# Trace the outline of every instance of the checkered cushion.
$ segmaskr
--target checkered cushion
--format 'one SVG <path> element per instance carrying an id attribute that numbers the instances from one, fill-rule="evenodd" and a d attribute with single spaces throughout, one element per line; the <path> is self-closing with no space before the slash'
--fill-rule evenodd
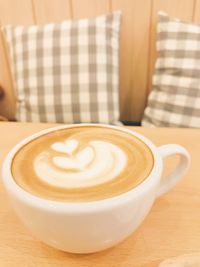
<path id="1" fill-rule="evenodd" d="M 119 34 L 121 13 L 117 11 L 110 14 L 101 16 L 91 19 L 83 19 L 75 21 L 65 21 L 61 23 L 57 23 L 47 24 L 43 26 L 5 26 L 2 28 L 7 44 L 9 52 L 14 85 L 16 91 L 17 103 L 16 119 L 20 121 L 45 122 L 73 123 L 88 122 L 117 124 L 119 118 L 118 95 L 118 76 L 119 68 L 118 64 L 119 42 Z"/>
<path id="2" fill-rule="evenodd" d="M 145 110 L 142 122 L 142 126 L 152 126 L 191 127 L 200 128 L 200 25 L 197 24 L 184 22 L 174 18 L 169 17 L 167 14 L 161 12 L 158 14 L 157 37 L 157 57 L 153 79 L 153 89 L 149 96 L 147 107 Z"/>

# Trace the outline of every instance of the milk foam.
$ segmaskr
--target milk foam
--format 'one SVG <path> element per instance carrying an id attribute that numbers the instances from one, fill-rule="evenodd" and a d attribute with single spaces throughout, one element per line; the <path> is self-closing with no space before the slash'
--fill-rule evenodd
<path id="1" fill-rule="evenodd" d="M 53 153 L 49 153 L 49 151 L 43 151 L 34 159 L 34 169 L 38 177 L 44 182 L 56 187 L 65 188 L 69 188 L 88 187 L 98 185 L 114 179 L 123 171 L 127 163 L 127 157 L 123 150 L 116 145 L 109 142 L 98 140 L 89 141 L 88 144 L 81 148 L 78 140 L 74 139 L 70 139 L 63 142 L 56 142 L 51 145 L 51 149 Z M 50 156 L 51 160 L 48 160 Z"/>

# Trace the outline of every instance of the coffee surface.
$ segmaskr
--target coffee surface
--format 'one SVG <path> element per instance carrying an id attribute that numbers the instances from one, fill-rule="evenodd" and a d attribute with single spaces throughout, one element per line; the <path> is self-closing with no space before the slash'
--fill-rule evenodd
<path id="1" fill-rule="evenodd" d="M 144 181 L 151 171 L 154 162 L 152 153 L 146 144 L 137 138 L 128 133 L 115 129 L 99 126 L 79 126 L 62 129 L 45 134 L 29 142 L 18 151 L 13 159 L 11 171 L 15 181 L 19 185 L 25 190 L 32 194 L 42 198 L 60 201 L 68 201 L 75 202 L 100 200 L 121 194 L 128 191 Z"/>

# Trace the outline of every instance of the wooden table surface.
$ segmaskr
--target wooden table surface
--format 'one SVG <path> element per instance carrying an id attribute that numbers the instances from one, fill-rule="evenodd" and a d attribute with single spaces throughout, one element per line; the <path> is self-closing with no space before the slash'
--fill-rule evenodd
<path id="1" fill-rule="evenodd" d="M 103 267 L 107 266 L 112 267 L 157 267 L 161 261 L 169 257 L 175 256 L 187 253 L 200 252 L 200 129 L 167 129 L 163 128 L 155 129 L 147 129 L 136 127 L 128 127 L 148 137 L 157 145 L 168 143 L 178 143 L 186 147 L 192 155 L 192 164 L 188 173 L 175 188 L 155 201 L 153 208 L 140 227 L 127 239 L 116 247 L 98 253 L 86 255 L 77 255 L 58 251 L 42 243 L 33 237 L 32 235 L 17 218 L 9 202 L 5 191 L 0 180 L 0 267 L 74 267 L 80 266 L 83 267 Z M 0 122 L 0 167 L 5 156 L 12 147 L 14 145 L 23 138 L 37 131 L 54 126 L 50 124 L 16 123 L 6 122 Z M 165 169 L 170 169 L 176 160 L 173 156 L 171 160 L 167 160 Z"/>

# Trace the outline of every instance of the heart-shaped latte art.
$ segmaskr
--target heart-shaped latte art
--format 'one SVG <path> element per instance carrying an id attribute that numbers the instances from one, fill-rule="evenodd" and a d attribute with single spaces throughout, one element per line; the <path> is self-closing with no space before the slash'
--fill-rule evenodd
<path id="1" fill-rule="evenodd" d="M 59 156 L 53 157 L 53 161 L 56 166 L 65 169 L 72 169 L 81 170 L 85 168 L 92 160 L 94 156 L 94 152 L 92 148 L 93 147 L 87 146 L 79 152 L 73 157 L 67 157 Z"/>
<path id="2" fill-rule="evenodd" d="M 74 139 L 69 139 L 71 140 L 67 140 L 63 142 L 57 142 L 51 145 L 51 148 L 55 151 L 69 154 L 70 155 L 77 149 L 78 145 L 78 141 Z"/>
<path id="3" fill-rule="evenodd" d="M 35 160 L 34 164 L 35 172 L 42 181 L 57 187 L 71 188 L 92 186 L 103 183 L 116 178 L 126 166 L 127 160 L 125 153 L 116 145 L 109 142 L 98 140 L 92 140 L 87 143 L 80 149 L 78 140 L 70 139 L 63 142 L 56 142 L 51 145 L 51 149 L 56 152 L 53 156 L 44 151 L 39 154 Z M 60 155 L 56 155 L 57 152 L 62 154 Z M 49 156 L 51 160 L 48 160 Z"/>

